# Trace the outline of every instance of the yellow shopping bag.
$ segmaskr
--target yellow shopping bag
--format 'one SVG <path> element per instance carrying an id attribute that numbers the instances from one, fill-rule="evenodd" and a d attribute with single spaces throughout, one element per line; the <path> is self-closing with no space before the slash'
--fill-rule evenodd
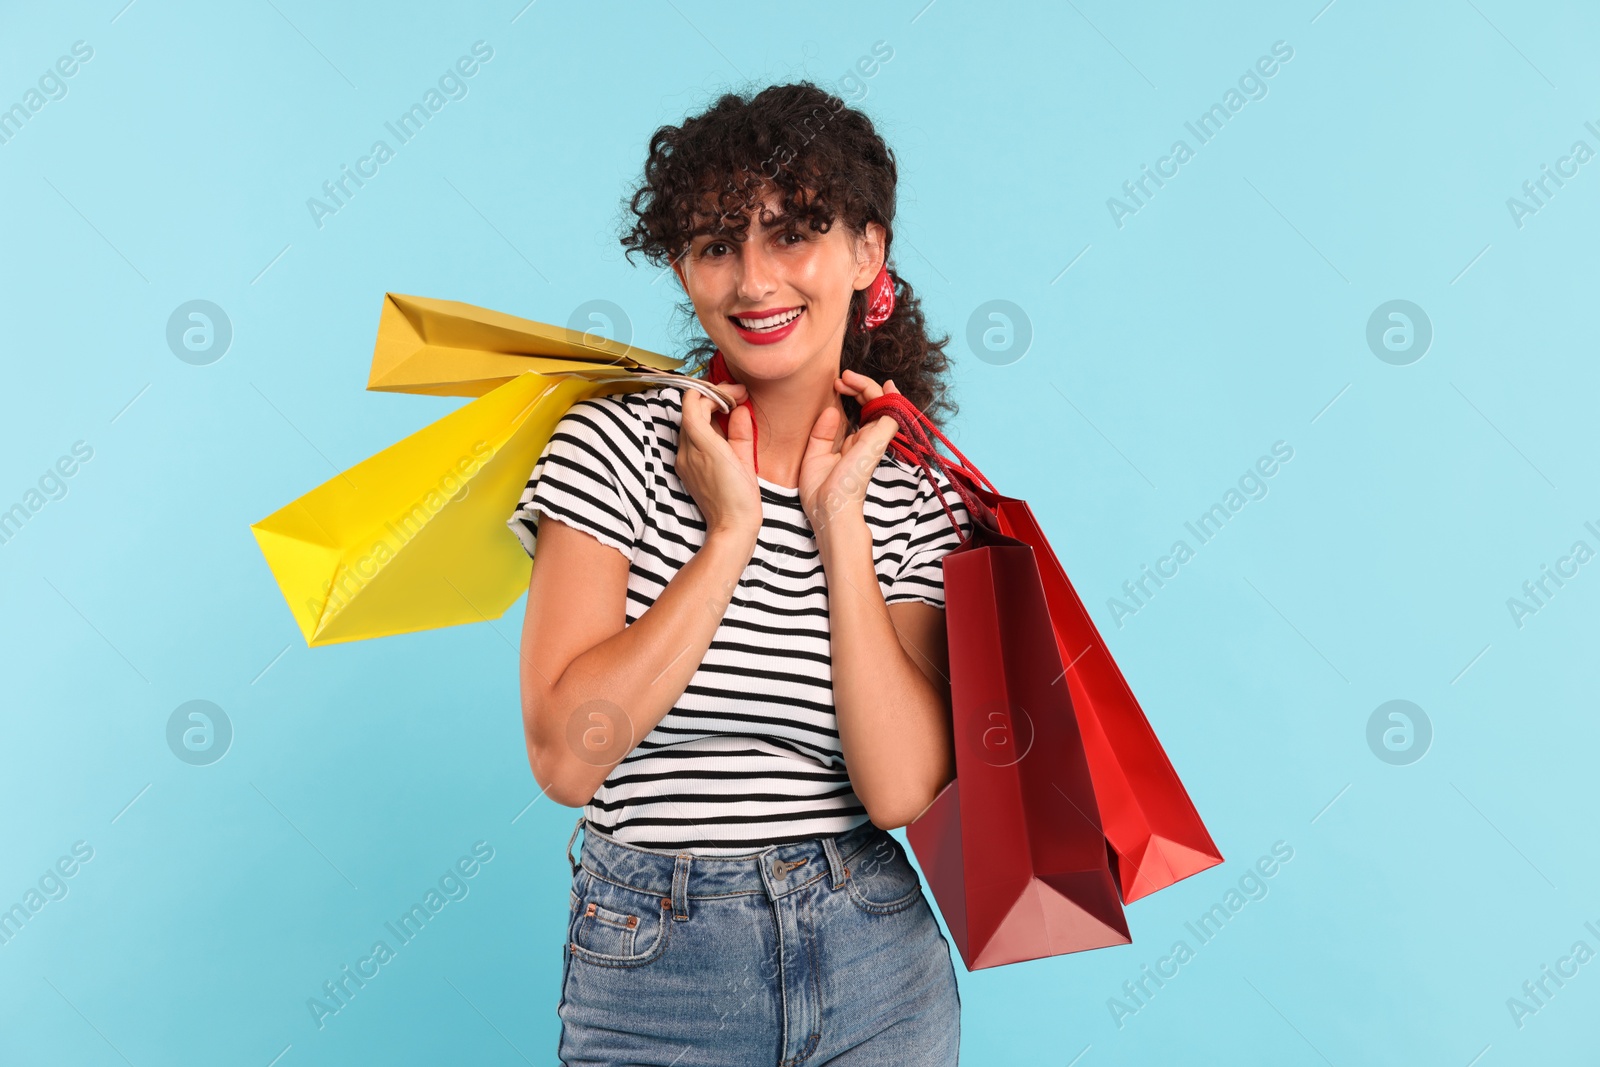
<path id="1" fill-rule="evenodd" d="M 528 584 L 531 563 L 507 523 L 556 424 L 574 402 L 593 395 L 670 384 L 698 389 L 731 411 L 731 398 L 705 381 L 671 373 L 682 361 L 546 324 L 532 322 L 462 303 L 386 294 L 368 389 L 479 397 L 333 478 L 250 527 L 310 647 L 498 618 L 515 601 Z"/>
<path id="2" fill-rule="evenodd" d="M 588 333 L 523 319 L 461 302 L 386 293 L 367 390 L 480 397 L 521 372 L 555 373 L 569 369 L 574 361 L 599 369 L 676 371 L 682 361 Z"/>

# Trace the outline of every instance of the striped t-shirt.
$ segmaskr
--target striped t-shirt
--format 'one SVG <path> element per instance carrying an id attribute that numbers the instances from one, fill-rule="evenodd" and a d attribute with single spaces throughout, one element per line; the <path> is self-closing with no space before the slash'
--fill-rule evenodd
<path id="1" fill-rule="evenodd" d="M 800 504 L 799 490 L 759 479 L 764 518 L 755 548 L 701 664 L 675 705 L 615 768 L 583 810 L 594 826 L 628 844 L 708 855 L 730 855 L 847 830 L 869 820 L 844 766 L 833 701 L 827 581 L 812 528 Z M 682 408 L 679 388 L 660 386 L 579 400 L 558 422 L 508 523 L 530 555 L 534 555 L 539 512 L 554 517 L 621 551 L 630 561 L 625 619 L 629 626 L 646 611 L 706 538 L 703 515 L 674 469 Z M 872 532 L 874 566 L 885 603 L 918 600 L 944 606 L 942 558 L 970 528 L 966 508 L 937 467 L 940 491 L 963 529 L 959 534 L 925 473 L 886 450 L 867 489 L 862 511 Z"/>

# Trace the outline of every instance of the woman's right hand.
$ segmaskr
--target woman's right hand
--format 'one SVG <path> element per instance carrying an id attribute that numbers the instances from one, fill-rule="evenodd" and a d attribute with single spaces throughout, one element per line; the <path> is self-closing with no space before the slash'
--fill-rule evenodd
<path id="1" fill-rule="evenodd" d="M 762 522 L 762 501 L 754 464 L 754 436 L 751 412 L 741 404 L 748 397 L 745 385 L 728 382 L 717 387 L 732 396 L 736 405 L 729 417 L 726 437 L 716 424 L 713 415 L 720 410 L 717 403 L 695 389 L 682 388 L 682 413 L 676 462 L 678 476 L 699 507 L 706 522 L 708 539 L 714 533 L 730 533 L 748 539 L 752 550 Z"/>

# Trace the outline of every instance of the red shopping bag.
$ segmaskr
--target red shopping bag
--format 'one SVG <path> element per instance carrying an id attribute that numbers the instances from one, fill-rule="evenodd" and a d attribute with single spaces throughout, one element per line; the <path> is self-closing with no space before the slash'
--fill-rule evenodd
<path id="1" fill-rule="evenodd" d="M 998 515 L 1001 530 L 1031 546 L 1035 551 L 1074 709 L 1084 739 L 1105 835 L 1111 846 L 1123 902 L 1129 903 L 1222 862 L 1222 857 L 1132 691 L 1025 501 L 973 487 L 977 496 Z"/>
<path id="2" fill-rule="evenodd" d="M 907 829 L 907 835 L 968 970 L 1130 942 L 1130 937 L 1099 816 L 1088 760 L 1067 687 L 1061 684 L 1064 667 L 1034 549 L 1001 531 L 993 512 L 975 497 L 967 501 L 974 531 L 943 560 L 957 776 Z"/>
<path id="3" fill-rule="evenodd" d="M 1102 828 L 1085 748 L 1066 688 L 1058 683 L 1063 669 L 1034 552 L 1028 545 L 984 525 L 990 517 L 975 521 L 974 534 L 945 557 L 944 575 L 957 776 L 906 831 L 968 970 L 1129 942 L 1130 938 Z"/>
<path id="4" fill-rule="evenodd" d="M 988 539 L 993 531 L 976 516 L 992 519 L 995 531 L 1030 548 L 1047 604 L 1055 646 L 1053 688 L 1065 679 L 1070 696 L 1067 706 L 1080 735 L 1089 768 L 1097 818 L 1111 853 L 1111 866 L 1125 904 L 1223 861 L 1218 851 L 1119 669 L 1025 502 L 999 493 L 913 404 L 896 393 L 862 405 L 862 422 L 887 412 L 902 426 L 892 445 L 896 452 L 922 466 L 932 479 L 929 461 L 940 465 L 975 518 L 973 542 Z M 916 850 L 917 834 L 939 850 L 937 826 L 948 839 L 949 829 L 940 822 L 919 830 L 920 821 L 951 805 L 962 775 L 958 737 L 958 778 L 907 831 Z M 965 603 L 949 599 L 953 564 L 959 576 L 964 545 L 946 556 L 947 618 L 951 636 L 953 702 L 959 619 Z M 930 430 L 961 460 L 956 464 L 939 455 L 926 434 Z M 935 885 L 935 894 L 950 925 L 950 915 Z"/>

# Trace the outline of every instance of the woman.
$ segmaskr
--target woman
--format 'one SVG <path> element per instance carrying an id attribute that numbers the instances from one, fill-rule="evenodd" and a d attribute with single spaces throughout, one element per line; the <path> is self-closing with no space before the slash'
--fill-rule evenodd
<path id="1" fill-rule="evenodd" d="M 799 1065 L 955 1064 L 960 1002 L 949 949 L 905 852 L 886 831 L 914 820 L 954 776 L 940 560 L 964 535 L 968 518 L 957 493 L 885 450 L 897 426 L 888 416 L 856 428 L 860 403 L 901 389 L 933 419 L 946 401 L 944 340 L 929 341 L 911 286 L 887 273 L 898 174 L 893 156 L 865 116 L 807 82 L 721 98 L 706 113 L 655 133 L 624 246 L 672 267 L 706 336 L 691 353 L 739 404 L 728 415 L 699 390 L 664 387 L 594 397 L 575 404 L 559 423 L 509 524 L 535 558 L 523 635 L 521 683 L 530 766 L 545 793 L 582 811 L 564 967 L 559 1055 L 563 1064 Z"/>

